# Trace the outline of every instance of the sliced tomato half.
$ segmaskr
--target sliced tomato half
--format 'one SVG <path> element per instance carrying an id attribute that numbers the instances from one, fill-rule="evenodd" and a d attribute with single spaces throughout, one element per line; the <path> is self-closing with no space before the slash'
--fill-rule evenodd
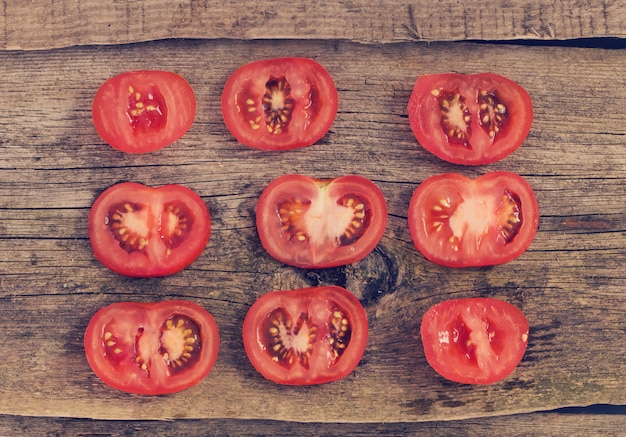
<path id="1" fill-rule="evenodd" d="M 338 97 L 335 85 L 330 75 L 319 63 L 307 58 L 276 58 L 249 63 L 237 69 L 226 82 L 222 95 L 222 111 L 225 123 L 232 135 L 241 143 L 251 147 L 269 150 L 283 150 L 312 145 L 322 138 L 328 131 L 336 116 L 338 105 Z"/>
<path id="2" fill-rule="evenodd" d="M 458 174 L 446 174 L 430 177 L 420 184 L 414 192 L 409 205 L 408 218 L 410 232 L 416 248 L 430 261 L 449 267 L 485 266 L 506 263 L 518 257 L 529 247 L 537 232 L 539 217 L 538 203 L 531 186 L 519 175 L 502 171 L 489 173 L 473 180 Z"/>
<path id="3" fill-rule="evenodd" d="M 272 257 L 286 264 L 303 268 L 320 268 L 333 267 L 352 263 L 362 259 L 372 251 L 382 238 L 387 223 L 387 207 L 383 193 L 374 183 L 363 177 L 354 175 L 341 177 L 330 180 L 318 180 L 304 175 L 286 175 L 273 180 L 265 189 L 259 199 L 256 212 L 256 223 L 262 245 Z"/>
<path id="4" fill-rule="evenodd" d="M 290 385 L 310 385 L 327 383 L 341 379 L 350 374 L 358 365 L 366 348 L 368 333 L 367 313 L 353 294 L 342 288 L 334 285 L 288 291 L 276 291 L 264 294 L 250 307 L 243 324 L 243 341 L 247 355 L 255 369 L 266 378 L 276 383 Z"/>

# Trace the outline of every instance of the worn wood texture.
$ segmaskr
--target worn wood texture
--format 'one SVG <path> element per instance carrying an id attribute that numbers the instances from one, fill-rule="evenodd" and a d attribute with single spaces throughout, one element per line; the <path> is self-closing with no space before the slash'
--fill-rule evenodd
<path id="1" fill-rule="evenodd" d="M 305 435 L 309 437 L 342 436 L 364 437 L 369 436 L 389 437 L 423 435 L 434 437 L 490 435 L 505 435 L 513 437 L 524 437 L 533 435 L 550 436 L 561 436 L 610 437 L 623 435 L 623 431 L 626 427 L 626 415 L 537 413 L 530 415 L 517 415 L 502 417 L 468 419 L 463 421 L 395 423 L 363 423 L 353 424 L 286 422 L 267 420 L 200 419 L 196 420 L 161 421 L 114 421 L 72 420 L 64 418 L 27 418 L 11 416 L 0 416 L 0 435 L 29 437 L 43 435 L 42 430 L 46 430 L 46 435 L 58 437 L 92 435 L 113 437 L 134 436 L 167 437 L 188 436 L 286 436 Z"/>
<path id="2" fill-rule="evenodd" d="M 428 1 L 379 0 L 274 2 L 270 0 L 244 1 L 187 0 L 174 3 L 167 0 L 71 0 L 67 1 L 41 0 L 28 1 L 5 0 L 0 11 L 0 49 L 44 49 L 78 45 L 111 44 L 173 38 L 242 39 L 301 39 L 348 40 L 369 43 L 393 42 L 415 40 L 509 40 L 513 39 L 556 40 L 602 37 L 626 37 L 626 5 L 624 0 L 565 0 L 561 1 L 485 0 L 466 2 L 455 0 Z"/>
<path id="3" fill-rule="evenodd" d="M 123 46 L 72 48 L 42 52 L 0 52 L 0 268 L 0 350 L 5 358 L 0 364 L 0 414 L 111 419 L 228 418 L 310 422 L 416 422 L 500 415 L 595 403 L 626 404 L 626 346 L 624 342 L 626 235 L 626 152 L 623 113 L 626 97 L 626 59 L 622 51 L 453 43 L 364 45 L 346 42 L 294 41 L 166 41 Z M 222 345 L 215 369 L 201 384 L 176 395 L 150 398 L 128 395 L 108 388 L 92 373 L 84 357 L 81 335 L 92 314 L 104 304 L 127 300 L 150 301 L 185 297 L 212 311 L 221 329 Z M 406 224 L 407 206 L 413 189 L 429 175 L 452 171 L 472 176 L 499 169 L 513 171 L 525 176 L 535 189 L 541 209 L 539 232 L 530 249 L 515 262 L 491 268 L 453 270 L 430 264 L 414 250 Z M 354 172 L 373 179 L 385 193 L 389 207 L 389 224 L 380 246 L 363 261 L 346 267 L 313 272 L 287 267 L 271 259 L 260 246 L 254 224 L 255 202 L 263 187 L 274 178 L 291 171 L 326 178 Z M 253 301 L 266 291 L 329 283 L 343 285 L 358 296 L 367 310 L 371 328 L 367 351 L 355 372 L 340 382 L 317 387 L 280 387 L 261 378 L 249 364 L 240 340 L 243 317 Z M 205 252 L 189 269 L 168 278 L 139 280 L 119 277 L 93 259 L 86 234 L 88 207 L 103 189 L 123 179 L 154 185 L 179 182 L 197 191 L 210 207 L 214 231 Z M 505 160 L 485 167 L 467 168 L 444 163 L 419 147 L 408 126 L 406 106 L 416 76 L 450 70 L 450 63 L 441 59 L 455 59 L 453 70 L 470 73 L 488 69 L 517 81 L 528 90 L 534 100 L 535 120 L 525 145 Z M 278 55 L 305 55 L 322 62 L 336 81 L 340 96 L 339 113 L 330 133 L 316 146 L 286 152 L 263 152 L 239 145 L 226 130 L 220 114 L 220 91 L 229 74 L 244 62 Z M 532 325 L 526 358 L 507 380 L 491 386 L 464 386 L 442 380 L 426 364 L 418 334 L 421 315 L 430 305 L 448 298 L 479 295 L 501 298 L 521 307 Z M 103 144 L 92 126 L 90 108 L 94 92 L 103 81 L 116 73 L 141 67 L 174 70 L 187 78 L 197 93 L 198 111 L 193 128 L 177 143 L 158 152 L 137 156 L 124 155 Z"/>

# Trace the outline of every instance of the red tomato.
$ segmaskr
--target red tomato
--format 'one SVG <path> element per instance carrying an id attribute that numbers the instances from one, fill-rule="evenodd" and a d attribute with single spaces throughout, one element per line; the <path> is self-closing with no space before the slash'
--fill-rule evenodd
<path id="1" fill-rule="evenodd" d="M 195 116 L 196 102 L 193 90 L 183 77 L 171 72 L 159 71 L 134 71 L 124 73 L 107 80 L 97 91 L 92 106 L 92 112 L 95 128 L 102 139 L 116 149 L 129 153 L 147 153 L 169 145 L 181 137 L 191 126 Z"/>
<path id="2" fill-rule="evenodd" d="M 319 64 L 311 59 L 301 58 L 280 58 L 253 62 L 245 65 L 236 70 L 227 81 L 222 96 L 222 111 L 225 123 L 232 135 L 241 143 L 251 147 L 270 150 L 283 150 L 312 145 L 325 135 L 335 119 L 338 106 L 338 98 L 335 85 L 328 72 Z"/>
<path id="3" fill-rule="evenodd" d="M 256 214 L 256 221 L 260 239 L 263 246 L 272 257 L 286 264 L 303 268 L 325 268 L 353 263 L 367 256 L 376 246 L 382 237 L 386 226 L 387 216 L 387 208 L 384 196 L 378 187 L 369 180 L 359 176 L 345 176 L 330 180 L 317 180 L 303 175 L 286 175 L 274 180 L 265 188 L 258 202 Z"/>
<path id="4" fill-rule="evenodd" d="M 507 172 L 492 172 L 473 180 L 458 174 L 444 174 L 428 178 L 415 190 L 409 205 L 408 218 L 410 232 L 416 248 L 430 261 L 449 267 L 485 266 L 505 263 L 521 255 L 530 245 L 537 231 L 539 217 L 538 204 L 532 188 L 521 176 Z"/>
<path id="5" fill-rule="evenodd" d="M 526 138 L 530 130 L 533 117 L 533 108 L 529 94 L 518 84 L 504 77 L 488 73 L 469 75 L 448 73 L 444 74 L 426 75 L 418 77 L 408 104 L 408 112 L 411 128 L 418 141 L 423 147 L 443 160 L 458 164 L 471 165 L 480 165 L 494 162 L 504 158 L 517 149 Z"/>
<path id="6" fill-rule="evenodd" d="M 350 374 L 356 367 L 365 351 L 368 334 L 367 316 L 364 309 L 356 297 L 345 289 L 335 286 L 324 286 L 288 291 L 274 291 L 261 296 L 250 308 L 245 318 L 243 326 L 243 341 L 247 355 L 255 369 L 266 378 L 279 384 L 294 385 L 309 385 L 326 383 L 338 380 Z"/>
<path id="7" fill-rule="evenodd" d="M 99 310 L 92 318 L 86 329 L 84 343 L 87 359 L 94 373 L 106 384 L 116 389 L 137 394 L 154 395 L 178 392 L 195 385 L 207 375 L 216 361 L 220 344 L 218 329 L 213 317 L 203 308 L 196 304 L 185 301 L 168 301 L 157 303 L 145 303 L 129 302 L 115 303 Z"/>
<path id="8" fill-rule="evenodd" d="M 529 332 L 529 323 L 520 310 L 507 302 L 490 298 L 467 298 L 445 301 L 433 306 L 424 314 L 420 331 L 426 359 L 432 368 L 443 377 L 456 382 L 468 384 L 489 384 L 497 382 L 509 375 L 517 366 L 522 359 L 526 350 Z"/>
<path id="9" fill-rule="evenodd" d="M 110 269 L 122 275 L 138 277 L 150 277 L 170 275 L 180 271 L 193 262 L 205 248 L 209 238 L 211 225 L 209 213 L 205 204 L 199 196 L 188 188 L 178 185 L 170 185 L 154 188 L 135 183 L 125 182 L 113 186 L 104 191 L 95 201 L 89 214 L 88 225 L 89 236 L 95 257 Z"/>

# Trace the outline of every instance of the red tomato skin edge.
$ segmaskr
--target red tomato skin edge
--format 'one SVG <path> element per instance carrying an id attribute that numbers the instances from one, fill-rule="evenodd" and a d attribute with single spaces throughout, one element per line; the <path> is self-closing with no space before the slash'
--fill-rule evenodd
<path id="1" fill-rule="evenodd" d="M 419 252 L 429 261 L 442 266 L 452 268 L 461 268 L 486 267 L 505 264 L 514 260 L 523 254 L 530 246 L 537 232 L 540 217 L 538 201 L 530 184 L 520 176 L 513 173 L 502 171 L 495 171 L 479 177 L 496 177 L 499 175 L 512 175 L 518 182 L 524 186 L 532 196 L 529 200 L 533 202 L 525 208 L 533 214 L 526 214 L 524 228 L 531 228 L 527 231 L 530 235 L 525 244 L 520 246 L 510 257 L 494 262 L 480 262 L 478 263 L 469 261 L 463 264 L 458 263 L 453 261 L 448 263 L 446 259 L 431 256 L 430 251 L 423 247 L 418 238 L 413 238 L 414 245 Z M 414 199 L 418 191 L 425 188 L 427 184 L 435 183 L 440 180 L 444 180 L 450 178 L 461 178 L 467 180 L 473 180 L 459 174 L 453 173 L 448 173 L 429 177 L 417 187 L 413 194 Z M 530 215 L 531 219 L 527 218 Z"/>
<path id="2" fill-rule="evenodd" d="M 479 385 L 488 385 L 497 383 L 508 377 L 517 367 L 524 357 L 527 347 L 529 336 L 529 324 L 526 317 L 519 308 L 507 302 L 498 299 L 490 298 L 477 297 L 475 298 L 463 298 L 445 301 L 439 303 L 434 305 L 424 314 L 420 328 L 420 334 L 426 358 L 428 363 L 435 372 L 444 378 L 453 382 L 462 384 Z M 510 370 L 497 377 L 470 378 L 457 372 L 447 370 L 440 366 L 435 351 L 427 346 L 431 332 L 432 325 L 428 324 L 434 320 L 445 307 L 455 305 L 465 308 L 472 306 L 481 305 L 487 306 L 489 304 L 495 304 L 501 307 L 508 308 L 513 317 L 517 319 L 519 330 L 525 338 L 521 340 L 521 346 L 518 356 Z"/>
<path id="3" fill-rule="evenodd" d="M 243 328 L 244 348 L 251 363 L 258 373 L 268 380 L 277 384 L 290 386 L 317 385 L 325 384 L 337 381 L 346 377 L 356 369 L 366 349 L 368 337 L 368 325 L 367 314 L 360 302 L 350 291 L 338 286 L 322 286 L 291 290 L 278 290 L 267 293 L 260 297 L 250 308 L 244 321 Z M 354 365 L 337 374 L 318 377 L 313 380 L 303 381 L 276 377 L 271 369 L 267 369 L 260 363 L 255 363 L 252 358 L 259 347 L 256 342 L 246 341 L 247 333 L 254 333 L 256 338 L 256 319 L 250 316 L 256 307 L 261 307 L 265 301 L 282 294 L 302 295 L 305 300 L 312 293 L 323 292 L 329 290 L 342 296 L 350 305 L 352 309 L 359 312 L 355 315 L 355 321 L 360 321 L 356 328 L 361 334 L 353 339 L 350 344 L 351 352 L 359 357 L 355 360 Z"/>
<path id="4" fill-rule="evenodd" d="M 192 387 L 202 381 L 210 372 L 216 363 L 220 347 L 220 339 L 218 326 L 214 318 L 205 308 L 192 302 L 181 300 L 172 300 L 152 303 L 136 302 L 117 302 L 101 308 L 93 315 L 85 331 L 84 340 L 84 347 L 87 360 L 92 370 L 100 380 L 111 388 L 128 393 L 147 396 L 162 395 L 177 393 Z M 100 356 L 96 358 L 91 347 L 91 339 L 103 336 L 97 330 L 102 328 L 98 322 L 101 317 L 112 309 L 119 306 L 122 311 L 127 304 L 140 306 L 149 309 L 167 305 L 173 309 L 169 313 L 182 313 L 186 315 L 192 314 L 202 316 L 202 320 L 196 320 L 200 325 L 205 327 L 208 332 L 201 332 L 204 336 L 210 334 L 213 341 L 210 350 L 205 352 L 203 371 L 193 379 L 196 381 L 191 384 L 178 387 L 162 388 L 156 391 L 145 388 L 130 389 L 120 384 L 118 379 L 106 374 L 98 363 Z M 187 307 L 188 311 L 180 310 Z"/>
<path id="5" fill-rule="evenodd" d="M 114 149 L 129 154 L 144 154 L 153 152 L 170 145 L 181 138 L 191 127 L 194 122 L 197 104 L 194 91 L 185 78 L 178 74 L 170 71 L 152 70 L 135 70 L 121 73 L 106 80 L 98 89 L 95 94 L 92 106 L 92 116 L 95 128 L 99 136 Z M 111 121 L 104 118 L 96 106 L 101 99 L 100 94 L 104 95 L 119 82 L 123 82 L 127 78 L 131 78 L 137 76 L 147 78 L 159 77 L 160 81 L 168 77 L 171 82 L 176 84 L 180 91 L 184 92 L 187 97 L 185 101 L 177 102 L 187 106 L 185 112 L 187 116 L 183 125 L 175 126 L 178 134 L 169 134 L 169 141 L 157 143 L 151 140 L 139 141 L 139 145 L 130 145 L 114 132 L 110 133 L 109 128 Z M 172 124 L 174 120 L 181 121 L 180 114 L 170 114 L 168 123 Z"/>
<path id="6" fill-rule="evenodd" d="M 234 71 L 225 84 L 221 98 L 222 113 L 226 126 L 231 134 L 239 143 L 251 148 L 270 151 L 282 151 L 311 146 L 316 143 L 325 136 L 335 120 L 338 108 L 338 96 L 335 84 L 329 73 L 322 65 L 310 58 L 298 57 L 284 57 L 280 58 L 263 59 L 251 62 L 241 66 Z M 233 105 L 232 96 L 237 94 L 236 90 L 239 76 L 257 68 L 261 69 L 269 64 L 282 64 L 301 68 L 306 67 L 320 75 L 323 80 L 323 86 L 328 98 L 325 102 L 324 114 L 329 115 L 326 129 L 315 134 L 309 138 L 300 138 L 287 142 L 279 141 L 275 143 L 271 141 L 253 141 L 246 135 L 239 132 L 236 122 L 232 121 L 227 108 Z"/>
<path id="7" fill-rule="evenodd" d="M 418 142 L 422 147 L 442 160 L 459 165 L 474 166 L 490 164 L 502 160 L 517 150 L 524 142 L 530 131 L 534 115 L 534 111 L 531 98 L 527 91 L 516 82 L 503 76 L 487 72 L 473 74 L 453 73 L 428 74 L 417 77 L 408 105 L 408 111 L 412 131 Z M 424 104 L 424 99 L 429 98 L 430 91 L 447 80 L 456 81 L 470 81 L 480 77 L 504 85 L 518 96 L 518 103 L 523 109 L 524 120 L 520 125 L 520 136 L 513 147 L 506 147 L 489 157 L 475 158 L 470 159 L 447 152 L 432 144 L 428 130 L 418 122 L 419 118 L 417 115 Z"/>

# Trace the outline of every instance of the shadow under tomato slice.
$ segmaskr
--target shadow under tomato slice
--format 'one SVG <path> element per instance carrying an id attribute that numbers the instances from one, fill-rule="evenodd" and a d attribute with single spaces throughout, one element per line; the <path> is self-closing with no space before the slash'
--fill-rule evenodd
<path id="1" fill-rule="evenodd" d="M 178 392 L 195 385 L 209 373 L 216 361 L 220 343 L 218 329 L 213 317 L 203 308 L 193 303 L 179 300 L 156 303 L 121 302 L 100 309 L 92 318 L 86 329 L 84 342 L 87 359 L 95 374 L 106 384 L 119 390 L 137 394 L 154 395 Z"/>
<path id="2" fill-rule="evenodd" d="M 115 185 L 104 191 L 93 204 L 89 215 L 88 226 L 90 242 L 96 258 L 114 272 L 127 276 L 142 277 L 164 276 L 173 274 L 183 269 L 193 262 L 205 248 L 209 240 L 211 225 L 208 209 L 200 197 L 190 189 L 179 185 L 167 185 L 155 188 L 135 183 L 126 182 Z"/>
<path id="3" fill-rule="evenodd" d="M 365 350 L 368 333 L 367 316 L 359 301 L 347 290 L 334 286 L 320 287 L 286 291 L 276 291 L 264 294 L 250 308 L 244 321 L 243 330 L 243 339 L 246 352 L 255 369 L 266 378 L 276 383 L 290 385 L 310 385 L 331 382 L 345 377 L 356 368 Z"/>
<path id="4" fill-rule="evenodd" d="M 379 188 L 368 179 L 358 176 L 345 176 L 330 180 L 319 180 L 301 175 L 287 175 L 276 179 L 267 186 L 259 198 L 256 213 L 256 223 L 262 245 L 272 257 L 286 264 L 303 268 L 320 268 L 333 267 L 353 263 L 365 257 L 373 250 L 382 238 L 387 223 L 387 208 L 384 196 Z"/>
<path id="5" fill-rule="evenodd" d="M 520 175 L 508 172 L 491 172 L 473 180 L 458 174 L 445 174 L 430 177 L 421 183 L 414 192 L 409 205 L 408 220 L 410 234 L 417 249 L 429 260 L 438 264 L 450 267 L 486 266 L 506 263 L 520 256 L 530 245 L 537 231 L 539 218 L 538 202 L 531 187 Z"/>

